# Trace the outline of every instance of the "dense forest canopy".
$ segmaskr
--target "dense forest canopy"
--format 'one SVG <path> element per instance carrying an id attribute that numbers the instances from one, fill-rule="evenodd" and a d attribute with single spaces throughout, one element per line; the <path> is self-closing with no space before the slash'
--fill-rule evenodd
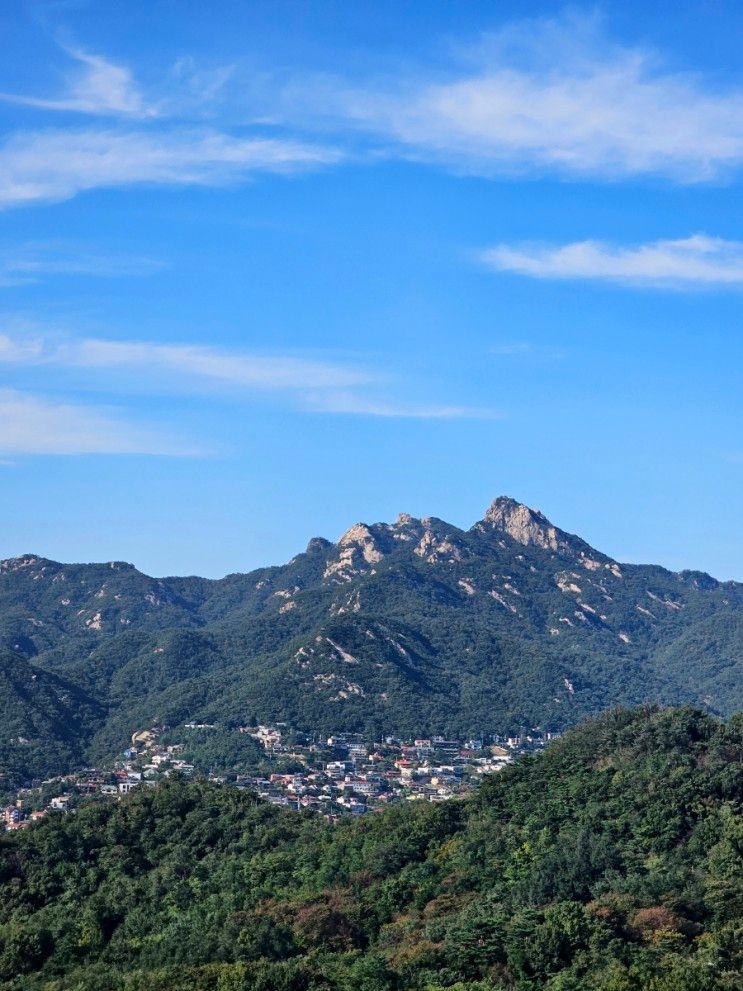
<path id="1" fill-rule="evenodd" d="M 406 803 L 380 814 L 330 825 L 318 817 L 277 809 L 231 787 L 173 780 L 110 805 L 95 801 L 72 816 L 54 816 L 0 842 L 0 973 L 7 991 L 399 991 L 447 988 L 474 991 L 732 991 L 741 984 L 743 718 L 721 723 L 695 710 L 615 710 L 566 734 L 546 750 L 486 779 L 469 799 L 441 804 Z"/>

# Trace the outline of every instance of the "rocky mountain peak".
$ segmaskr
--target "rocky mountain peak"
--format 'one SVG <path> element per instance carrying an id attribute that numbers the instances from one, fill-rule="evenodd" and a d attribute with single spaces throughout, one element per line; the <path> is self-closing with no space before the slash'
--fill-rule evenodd
<path id="1" fill-rule="evenodd" d="M 501 496 L 493 501 L 485 513 L 482 524 L 504 532 L 523 546 L 535 546 L 560 553 L 570 549 L 569 536 L 552 524 L 539 510 L 530 508 L 509 497 Z"/>
<path id="2" fill-rule="evenodd" d="M 323 576 L 337 582 L 349 581 L 359 574 L 367 571 L 383 558 L 385 551 L 381 541 L 378 527 L 371 527 L 363 523 L 357 523 L 348 529 L 338 540 L 336 546 L 338 553 L 336 557 L 328 562 Z"/>
<path id="3" fill-rule="evenodd" d="M 411 525 L 419 521 L 414 519 L 411 515 L 405 512 L 399 513 L 393 526 L 400 527 Z"/>
<path id="4" fill-rule="evenodd" d="M 343 547 L 356 545 L 373 547 L 375 544 L 375 536 L 371 528 L 367 524 L 361 523 L 356 523 L 347 530 L 338 540 L 338 546 Z"/>
<path id="5" fill-rule="evenodd" d="M 310 539 L 307 545 L 306 553 L 311 553 L 324 552 L 328 550 L 333 546 L 331 542 L 325 538 L 317 536 Z"/>

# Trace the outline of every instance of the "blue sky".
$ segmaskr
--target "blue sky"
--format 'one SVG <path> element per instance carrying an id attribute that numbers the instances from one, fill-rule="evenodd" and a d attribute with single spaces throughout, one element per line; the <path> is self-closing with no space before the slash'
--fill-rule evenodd
<path id="1" fill-rule="evenodd" d="M 0 506 L 5 524 L 0 557 L 31 551 L 62 560 L 130 560 L 151 574 L 221 574 L 287 560 L 316 533 L 335 538 L 355 520 L 389 520 L 402 510 L 471 526 L 495 495 L 512 494 L 619 559 L 704 569 L 721 578 L 743 578 L 741 384 L 743 89 L 739 53 L 743 8 L 725 0 L 587 5 L 457 2 L 229 2 L 146 2 L 59 2 L 6 5 L 1 12 L 0 116 Z"/>

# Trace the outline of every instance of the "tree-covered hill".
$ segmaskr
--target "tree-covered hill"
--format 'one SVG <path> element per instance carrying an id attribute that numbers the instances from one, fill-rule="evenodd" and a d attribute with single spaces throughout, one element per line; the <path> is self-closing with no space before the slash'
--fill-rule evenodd
<path id="1" fill-rule="evenodd" d="M 28 777 L 43 777 L 78 767 L 83 763 L 86 743 L 105 715 L 101 706 L 72 683 L 32 665 L 24 657 L 0 647 L 0 791 L 16 787 Z"/>
<path id="2" fill-rule="evenodd" d="M 570 732 L 546 751 L 490 777 L 465 801 L 394 806 L 384 813 L 329 825 L 313 816 L 279 810 L 231 787 L 173 781 L 112 804 L 91 804 L 74 815 L 56 816 L 0 841 L 0 978 L 8 991 L 417 991 L 733 991 L 741 986 L 743 725 L 739 716 L 724 725 L 694 710 L 612 711 Z"/>
<path id="3" fill-rule="evenodd" d="M 660 567 L 619 564 L 549 522 L 541 513 L 500 497 L 467 532 L 434 518 L 416 519 L 403 514 L 393 524 L 355 525 L 334 544 L 318 538 L 288 564 L 213 581 L 196 578 L 151 579 L 125 564 L 63 565 L 29 555 L 0 563 L 0 643 L 44 670 L 64 678 L 105 710 L 87 741 L 94 756 L 122 747 L 134 729 L 157 722 L 175 723 L 192 718 L 225 723 L 286 720 L 299 729 L 458 735 L 507 732 L 530 726 L 559 729 L 615 703 L 693 704 L 724 715 L 742 708 L 743 586 L 696 572 L 672 573 Z"/>

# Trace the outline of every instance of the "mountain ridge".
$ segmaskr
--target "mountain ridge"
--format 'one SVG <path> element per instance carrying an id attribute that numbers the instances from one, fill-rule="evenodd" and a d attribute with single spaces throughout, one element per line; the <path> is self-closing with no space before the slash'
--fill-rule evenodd
<path id="1" fill-rule="evenodd" d="M 658 566 L 620 563 L 553 524 L 546 516 L 507 497 L 498 497 L 467 531 L 439 519 L 400 514 L 393 523 L 354 523 L 334 542 L 316 537 L 287 563 L 213 579 L 194 577 L 151 578 L 126 562 L 63 564 L 31 554 L 0 562 L 0 645 L 34 666 L 64 679 L 106 712 L 80 745 L 97 755 L 122 746 L 134 730 L 157 722 L 177 723 L 193 718 L 233 725 L 253 720 L 289 722 L 301 729 L 413 735 L 502 732 L 535 725 L 557 730 L 615 703 L 691 703 L 723 716 L 741 708 L 743 585 L 691 571 L 675 573 Z"/>
<path id="2" fill-rule="evenodd" d="M 502 495 L 494 498 L 481 518 L 466 529 L 434 516 L 415 517 L 404 511 L 399 513 L 393 523 L 381 521 L 370 523 L 358 521 L 345 530 L 335 542 L 318 534 L 310 538 L 304 551 L 290 560 L 294 560 L 302 554 L 350 545 L 363 537 L 381 530 L 392 531 L 415 527 L 429 528 L 437 524 L 462 534 L 499 530 L 524 546 L 537 546 L 567 555 L 574 551 L 589 551 L 598 558 L 619 564 L 619 559 L 601 552 L 577 535 L 559 528 L 538 509 L 530 507 L 509 496 Z M 217 578 L 202 577 L 196 574 L 151 576 L 139 570 L 134 563 L 121 560 L 98 562 L 61 562 L 30 551 L 0 560 L 0 572 L 18 570 L 35 565 L 61 567 L 92 566 L 120 571 L 132 571 L 154 581 L 186 580 L 191 579 L 210 583 L 221 582 L 233 577 L 249 575 L 255 572 L 278 568 L 283 565 L 267 565 L 245 571 L 234 571 Z M 704 571 L 693 569 L 672 570 L 661 565 L 648 565 L 661 568 L 672 575 L 709 580 L 717 585 L 741 584 L 733 579 L 721 580 Z M 640 567 L 645 565 L 631 564 Z"/>

